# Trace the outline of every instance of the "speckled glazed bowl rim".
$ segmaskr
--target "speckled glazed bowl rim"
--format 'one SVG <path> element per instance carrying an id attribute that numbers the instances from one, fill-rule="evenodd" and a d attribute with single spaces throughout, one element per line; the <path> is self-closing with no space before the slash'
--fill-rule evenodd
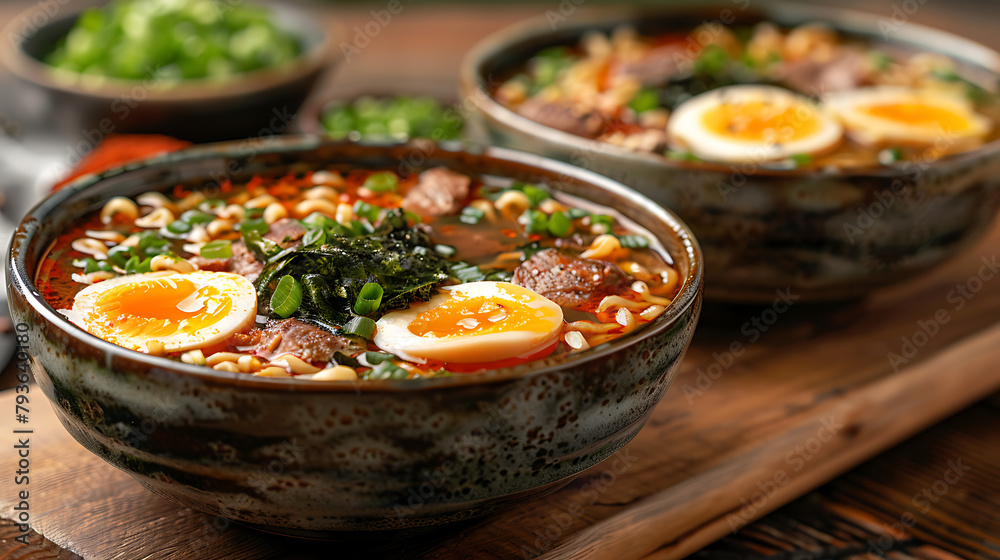
<path id="1" fill-rule="evenodd" d="M 740 168 L 740 163 L 675 161 L 659 155 L 634 151 L 608 143 L 579 136 L 552 128 L 520 115 L 495 100 L 486 86 L 489 76 L 483 76 L 483 66 L 515 45 L 548 37 L 579 36 L 588 29 L 641 21 L 646 18 L 660 19 L 683 13 L 719 13 L 727 9 L 734 13 L 739 11 L 738 3 L 704 3 L 693 0 L 682 0 L 667 7 L 621 7 L 581 8 L 554 27 L 549 15 L 534 17 L 506 27 L 484 38 L 467 53 L 461 64 L 459 78 L 462 95 L 489 118 L 507 125 L 521 133 L 541 139 L 568 151 L 589 152 L 617 159 L 623 164 L 654 165 L 676 170 L 699 170 L 728 173 Z M 981 44 L 947 32 L 910 22 L 894 29 L 891 38 L 883 38 L 878 27 L 885 17 L 844 9 L 761 0 L 754 2 L 750 11 L 781 22 L 823 22 L 839 31 L 913 49 L 940 52 L 989 75 L 1000 88 L 1000 53 Z M 912 167 L 903 163 L 885 166 L 832 169 L 786 169 L 755 166 L 752 175 L 785 177 L 808 176 L 849 177 L 855 176 L 900 177 L 912 174 Z M 987 143 L 974 150 L 949 155 L 920 166 L 924 168 L 1000 154 L 1000 138 Z"/>
<path id="2" fill-rule="evenodd" d="M 671 329 L 699 299 L 703 284 L 703 259 L 701 250 L 691 230 L 676 215 L 621 184 L 596 173 L 536 155 L 503 148 L 481 148 L 458 142 L 437 144 L 447 157 L 472 157 L 568 177 L 607 191 L 644 209 L 652 219 L 667 226 L 688 264 L 688 271 L 677 295 L 658 318 L 638 331 L 595 348 L 581 352 L 558 364 L 540 368 L 525 365 L 488 371 L 483 373 L 434 378 L 397 380 L 319 382 L 289 378 L 266 378 L 209 369 L 126 349 L 99 338 L 72 324 L 47 303 L 32 282 L 34 272 L 27 269 L 27 254 L 21 250 L 28 247 L 50 214 L 63 203 L 102 180 L 145 168 L 162 165 L 176 166 L 196 161 L 238 156 L 242 140 L 201 146 L 134 163 L 97 175 L 83 176 L 47 198 L 30 210 L 15 232 L 8 253 L 9 290 L 16 290 L 40 316 L 80 344 L 96 348 L 108 356 L 108 365 L 118 358 L 157 370 L 193 376 L 205 381 L 242 387 L 284 391 L 390 392 L 492 384 L 559 371 L 604 358 L 626 347 Z M 261 155 L 310 150 L 329 145 L 360 145 L 383 149 L 388 155 L 391 149 L 420 149 L 428 140 L 401 142 L 362 142 L 334 141 L 315 136 L 284 136 L 275 138 L 254 153 Z"/>
<path id="3" fill-rule="evenodd" d="M 283 64 L 235 74 L 223 80 L 204 78 L 185 80 L 163 88 L 147 87 L 145 80 L 129 80 L 105 77 L 95 78 L 93 84 L 88 83 L 87 77 L 80 73 L 57 69 L 24 52 L 25 43 L 43 29 L 78 17 L 82 11 L 76 11 L 60 17 L 49 17 L 43 2 L 20 13 L 4 26 L 0 33 L 5 39 L 0 47 L 0 62 L 21 79 L 53 90 L 105 99 L 141 99 L 145 102 L 168 101 L 200 101 L 252 95 L 307 76 L 331 63 L 335 44 L 344 34 L 341 25 L 320 14 L 302 7 L 256 0 L 253 4 L 262 5 L 276 11 L 280 19 L 287 19 L 304 28 L 287 30 L 308 43 L 311 36 L 320 39 L 306 45 L 306 49 L 295 58 Z M 49 19 L 28 36 L 19 35 L 25 23 L 33 20 L 36 14 Z M 136 88 L 142 88 L 142 98 L 136 93 Z"/>

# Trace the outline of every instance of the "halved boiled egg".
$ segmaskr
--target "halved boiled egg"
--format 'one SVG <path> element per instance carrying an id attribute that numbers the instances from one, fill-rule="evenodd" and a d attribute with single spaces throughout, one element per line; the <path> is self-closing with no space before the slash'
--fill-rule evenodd
<path id="1" fill-rule="evenodd" d="M 677 107 L 668 121 L 667 130 L 673 147 L 690 151 L 694 155 L 705 160 L 731 162 L 759 162 L 783 159 L 802 154 L 817 155 L 834 149 L 842 139 L 843 129 L 837 121 L 827 115 L 807 98 L 782 88 L 760 85 L 737 85 L 712 90 L 689 99 Z"/>
<path id="2" fill-rule="evenodd" d="M 555 342 L 562 330 L 563 312 L 559 305 L 526 288 L 509 283 L 484 281 L 445 287 L 427 302 L 413 304 L 407 309 L 390 312 L 378 320 L 374 343 L 380 348 L 410 361 L 421 363 L 432 360 L 448 363 L 490 362 L 532 355 Z"/>
<path id="3" fill-rule="evenodd" d="M 913 146 L 928 146 L 935 145 L 954 148 L 950 151 L 965 149 L 970 141 L 977 143 L 991 128 L 990 120 L 975 113 L 969 100 L 963 96 L 937 90 L 921 90 L 892 86 L 882 86 L 841 91 L 831 94 L 825 101 L 830 110 L 842 120 L 850 136 L 861 143 L 875 145 L 891 144 Z"/>
<path id="4" fill-rule="evenodd" d="M 189 273 L 160 272 L 123 276 L 96 283 L 82 290 L 75 296 L 72 309 L 63 313 L 74 323 L 96 336 L 129 349 L 150 353 L 183 351 L 211 346 L 251 327 L 256 317 L 256 292 L 252 283 L 242 276 L 220 272 L 197 271 Z"/>

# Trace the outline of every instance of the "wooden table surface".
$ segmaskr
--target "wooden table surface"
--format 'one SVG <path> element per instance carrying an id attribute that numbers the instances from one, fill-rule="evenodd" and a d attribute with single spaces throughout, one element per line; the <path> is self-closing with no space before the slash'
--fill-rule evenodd
<path id="1" fill-rule="evenodd" d="M 1000 558 L 1000 411 L 992 400 L 968 405 L 1000 387 L 1000 284 L 989 284 L 902 369 L 907 384 L 898 384 L 886 357 L 938 309 L 951 308 L 946 296 L 955 284 L 966 281 L 1000 245 L 1000 226 L 986 238 L 940 270 L 850 306 L 794 308 L 701 394 L 698 376 L 734 341 L 744 341 L 741 324 L 762 312 L 760 308 L 709 305 L 682 373 L 649 424 L 622 453 L 636 457 L 634 466 L 617 475 L 610 463 L 600 465 L 548 499 L 407 543 L 349 545 L 295 541 L 267 536 L 176 506 L 145 491 L 128 477 L 81 450 L 50 418 L 33 444 L 50 453 L 37 459 L 36 521 L 30 547 L 13 547 L 14 525 L 0 518 L 0 558 L 312 558 L 332 556 L 456 558 L 673 558 L 689 553 L 706 559 L 771 558 Z M 454 95 L 456 66 L 466 47 L 495 28 L 560 6 L 491 7 L 406 5 L 406 9 L 352 63 L 343 65 L 325 91 L 336 93 L 394 90 Z M 997 9 L 961 10 L 973 3 L 926 1 L 908 19 L 948 29 L 999 48 Z M 835 442 L 811 452 L 807 447 L 830 411 L 851 417 Z M 784 504 L 888 446 L 964 407 L 958 414 L 792 502 Z M 1 457 L 0 517 L 12 518 L 9 454 Z M 684 501 L 685 492 L 706 499 L 715 484 L 728 487 L 727 502 L 708 509 Z M 802 460 L 804 474 L 772 490 L 773 474 Z M 366 22 L 373 6 L 343 11 L 347 29 Z M 893 1 L 850 2 L 891 19 Z M 10 394 L 0 396 L 0 419 L 8 427 Z M 0 21 L 6 21 L 17 6 L 0 5 Z M 156 541 L 170 530 L 182 536 L 171 541 Z M 755 518 L 776 511 L 743 527 L 740 517 Z M 563 526 L 566 511 L 582 512 Z M 761 448 L 759 463 L 745 461 Z M 899 413 L 886 420 L 883 408 Z"/>

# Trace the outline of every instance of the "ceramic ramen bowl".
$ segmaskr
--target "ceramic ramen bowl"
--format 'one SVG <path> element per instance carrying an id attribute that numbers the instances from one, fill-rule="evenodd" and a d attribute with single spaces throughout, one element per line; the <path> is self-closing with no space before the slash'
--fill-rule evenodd
<path id="1" fill-rule="evenodd" d="M 693 334 L 700 310 L 703 272 L 700 249 L 687 227 L 678 218 L 622 185 L 591 172 L 529 154 L 491 148 L 476 153 L 423 142 L 376 146 L 287 136 L 250 150 L 243 143 L 218 144 L 176 153 L 77 181 L 36 206 L 21 223 L 10 248 L 7 280 L 12 317 L 27 338 L 33 375 L 65 427 L 80 443 L 151 490 L 189 507 L 278 533 L 322 538 L 347 532 L 411 531 L 484 515 L 545 494 L 616 452 L 639 431 L 670 385 Z M 442 165 L 467 173 L 484 173 L 553 185 L 559 190 L 622 211 L 656 238 L 671 258 L 682 282 L 678 294 L 663 313 L 643 328 L 604 345 L 554 361 L 544 359 L 511 368 L 440 378 L 324 383 L 223 372 L 127 350 L 79 330 L 47 304 L 32 282 L 40 259 L 59 234 L 82 214 L 100 208 L 107 199 L 229 176 L 238 181 L 260 173 L 303 171 L 337 163 L 365 166 L 393 166 L 401 163 L 419 168 Z"/>
<path id="2" fill-rule="evenodd" d="M 512 147 L 572 163 L 622 182 L 677 213 L 694 230 L 705 252 L 707 298 L 740 302 L 769 302 L 777 289 L 789 288 L 805 301 L 861 297 L 880 286 L 908 279 L 947 259 L 979 237 L 992 221 L 1000 201 L 1000 141 L 992 140 L 971 151 L 946 156 L 936 160 L 870 168 L 771 169 L 750 163 L 721 163 L 671 160 L 657 153 L 641 153 L 546 126 L 512 111 L 493 97 L 497 88 L 543 48 L 576 45 L 588 30 L 608 32 L 627 24 L 642 34 L 688 31 L 706 21 L 751 26 L 766 20 L 785 27 L 821 21 L 848 38 L 863 40 L 892 52 L 930 51 L 952 57 L 964 76 L 992 93 L 997 91 L 1000 55 L 984 46 L 956 36 L 908 22 L 883 34 L 884 18 L 847 11 L 786 4 L 741 5 L 729 3 L 717 6 L 684 6 L 642 11 L 618 8 L 585 14 L 583 10 L 555 26 L 544 18 L 518 24 L 484 39 L 466 56 L 461 71 L 461 91 L 470 108 L 469 125 L 491 144 Z"/>

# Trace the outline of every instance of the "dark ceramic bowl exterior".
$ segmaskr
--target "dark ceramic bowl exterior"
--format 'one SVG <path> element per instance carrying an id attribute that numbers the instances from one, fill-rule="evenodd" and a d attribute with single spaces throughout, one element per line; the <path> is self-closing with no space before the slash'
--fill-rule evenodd
<path id="1" fill-rule="evenodd" d="M 1000 141 L 993 141 L 973 151 L 933 161 L 862 170 L 775 170 L 751 164 L 716 164 L 672 161 L 658 155 L 640 153 L 555 130 L 518 115 L 491 98 L 491 92 L 510 71 L 542 47 L 575 43 L 587 29 L 608 31 L 624 23 L 648 32 L 691 28 L 703 22 L 750 24 L 766 19 L 790 26 L 820 20 L 845 33 L 891 47 L 941 52 L 961 62 L 976 80 L 996 92 L 1000 54 L 965 39 L 911 23 L 893 28 L 887 39 L 882 35 L 886 22 L 873 15 L 787 4 L 764 4 L 765 10 L 741 9 L 737 3 L 714 7 L 678 7 L 641 12 L 619 9 L 583 14 L 582 10 L 556 26 L 544 19 L 518 24 L 485 39 L 467 55 L 461 70 L 461 89 L 473 110 L 469 120 L 479 136 L 496 145 L 508 146 L 576 164 L 620 181 L 674 211 L 692 227 L 704 249 L 707 274 L 706 298 L 741 302 L 771 302 L 777 289 L 789 288 L 804 301 L 861 297 L 877 287 L 911 278 L 950 257 L 984 233 L 1000 205 Z"/>
<path id="2" fill-rule="evenodd" d="M 612 455 L 637 433 L 668 388 L 691 339 L 700 310 L 702 279 L 701 251 L 686 227 L 674 216 L 619 184 L 590 172 L 528 154 L 495 148 L 474 153 L 423 142 L 377 146 L 287 137 L 249 151 L 241 144 L 222 144 L 172 154 L 95 177 L 85 177 L 41 203 L 22 222 L 10 249 L 7 277 L 12 318 L 27 336 L 33 375 L 66 429 L 83 445 L 154 491 L 195 509 L 227 517 L 273 531 L 303 536 L 325 536 L 344 531 L 411 531 L 490 513 L 554 490 L 575 475 Z M 664 314 L 641 331 L 562 361 L 435 379 L 321 383 L 220 372 L 125 350 L 74 327 L 45 302 L 31 280 L 53 237 L 77 217 L 102 205 L 108 198 L 231 176 L 238 180 L 260 172 L 295 172 L 339 163 L 362 166 L 449 166 L 460 171 L 489 173 L 555 185 L 558 189 L 622 211 L 655 236 L 675 261 L 684 285 Z"/>
<path id="3" fill-rule="evenodd" d="M 331 63 L 336 28 L 310 12 L 282 4 L 273 4 L 276 23 L 298 35 L 303 44 L 303 54 L 285 65 L 248 72 L 222 81 L 192 80 L 161 88 L 154 77 L 141 81 L 106 79 L 97 82 L 75 73 L 56 70 L 40 61 L 77 21 L 78 13 L 51 20 L 41 4 L 15 17 L 3 30 L 4 43 L 0 48 L 0 59 L 26 86 L 44 97 L 54 122 L 66 133 L 95 144 L 102 137 L 112 133 L 157 133 L 197 142 L 272 136 L 286 130 L 307 97 Z M 32 22 L 47 22 L 36 30 Z"/>

